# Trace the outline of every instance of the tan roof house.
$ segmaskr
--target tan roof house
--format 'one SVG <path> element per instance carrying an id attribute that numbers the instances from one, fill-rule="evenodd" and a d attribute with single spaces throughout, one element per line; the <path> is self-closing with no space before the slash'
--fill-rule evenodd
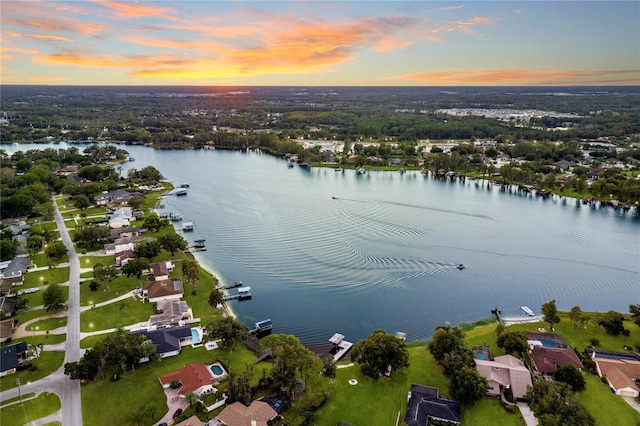
<path id="1" fill-rule="evenodd" d="M 248 407 L 239 402 L 235 402 L 227 406 L 216 418 L 219 421 L 228 426 L 267 426 L 267 422 L 278 416 L 275 410 L 265 402 L 255 400 Z"/>
<path id="2" fill-rule="evenodd" d="M 4 343 L 10 341 L 11 336 L 14 332 L 16 328 L 16 322 L 12 319 L 7 319 L 0 322 L 0 343 Z"/>
<path id="3" fill-rule="evenodd" d="M 175 426 L 203 426 L 203 422 L 195 415 L 194 415 L 181 422 L 176 424 Z"/>
<path id="4" fill-rule="evenodd" d="M 159 262 L 150 264 L 150 268 L 154 277 L 154 280 L 158 281 L 163 280 L 169 279 L 169 275 L 173 267 L 172 262 L 168 261 Z"/>
<path id="5" fill-rule="evenodd" d="M 532 381 L 530 373 L 522 361 L 510 355 L 498 356 L 492 361 L 476 359 L 475 362 L 479 374 L 486 378 L 488 382 L 489 388 L 487 393 L 490 395 L 499 395 L 507 388 L 511 388 L 514 398 L 518 399 L 522 399 L 526 393 L 528 387 L 532 386 Z"/>
<path id="6" fill-rule="evenodd" d="M 623 359 L 615 360 L 611 359 L 593 358 L 596 363 L 599 377 L 606 377 L 611 389 L 615 391 L 616 395 L 625 396 L 636 398 L 640 395 L 640 388 L 636 381 L 640 381 L 640 361 L 635 360 Z"/>

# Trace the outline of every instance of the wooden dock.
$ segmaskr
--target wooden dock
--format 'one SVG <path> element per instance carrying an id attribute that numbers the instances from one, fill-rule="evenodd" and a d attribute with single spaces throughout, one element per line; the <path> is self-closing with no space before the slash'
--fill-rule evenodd
<path id="1" fill-rule="evenodd" d="M 236 288 L 244 286 L 243 285 L 242 281 L 237 281 L 232 284 L 224 285 L 219 285 L 215 288 L 218 290 L 224 290 Z"/>
<path id="2" fill-rule="evenodd" d="M 328 340 L 333 346 L 333 348 L 336 352 L 333 357 L 335 363 L 339 360 L 350 350 L 353 345 L 353 343 L 344 340 L 344 335 L 336 333 Z"/>
<path id="3" fill-rule="evenodd" d="M 247 286 L 245 287 L 240 287 L 237 289 L 237 293 L 226 295 L 223 297 L 225 301 L 230 300 L 247 300 L 252 298 L 251 291 L 251 287 Z"/>

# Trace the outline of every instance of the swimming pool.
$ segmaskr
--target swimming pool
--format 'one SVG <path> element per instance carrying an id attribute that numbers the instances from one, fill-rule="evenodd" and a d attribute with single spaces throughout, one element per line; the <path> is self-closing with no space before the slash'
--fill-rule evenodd
<path id="1" fill-rule="evenodd" d="M 191 340 L 192 344 L 196 344 L 201 342 L 201 338 L 198 329 L 194 328 L 192 328 L 191 331 L 192 338 Z"/>
<path id="2" fill-rule="evenodd" d="M 483 353 L 477 352 L 475 354 L 475 359 L 483 360 L 487 360 L 487 356 Z"/>
<path id="3" fill-rule="evenodd" d="M 215 375 L 219 376 L 224 374 L 224 370 L 218 365 L 212 365 L 211 368 L 211 370 Z"/>
<path id="4" fill-rule="evenodd" d="M 546 339 L 538 339 L 536 340 L 540 341 L 543 346 L 548 347 L 559 347 L 559 346 L 558 342 L 552 340 Z"/>

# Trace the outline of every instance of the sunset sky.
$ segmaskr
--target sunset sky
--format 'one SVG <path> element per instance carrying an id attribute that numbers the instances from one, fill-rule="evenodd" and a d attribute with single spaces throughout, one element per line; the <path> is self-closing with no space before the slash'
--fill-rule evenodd
<path id="1" fill-rule="evenodd" d="M 640 85 L 640 1 L 538 1 L 532 2 L 510 1 L 439 2 L 423 1 L 174 1 L 71 1 L 1 0 L 1 84 L 118 85 L 187 85 L 414 86 L 539 85 Z"/>

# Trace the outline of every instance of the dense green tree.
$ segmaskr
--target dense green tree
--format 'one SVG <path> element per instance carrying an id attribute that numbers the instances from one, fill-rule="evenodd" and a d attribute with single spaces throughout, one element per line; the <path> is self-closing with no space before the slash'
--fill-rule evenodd
<path id="1" fill-rule="evenodd" d="M 448 326 L 440 326 L 436 327 L 435 333 L 427 348 L 438 363 L 442 364 L 445 358 L 446 354 L 454 352 L 460 352 L 469 351 L 464 340 L 464 334 L 459 328 Z"/>
<path id="2" fill-rule="evenodd" d="M 170 251 L 172 257 L 176 251 L 181 250 L 185 250 L 187 247 L 187 243 L 185 239 L 181 236 L 177 234 L 169 234 L 159 237 L 158 240 L 159 244 L 166 250 Z"/>
<path id="3" fill-rule="evenodd" d="M 221 291 L 215 289 L 211 291 L 209 295 L 208 302 L 211 307 L 215 309 L 216 308 L 218 304 L 222 304 L 224 301 L 224 297 Z"/>
<path id="4" fill-rule="evenodd" d="M 58 310 L 62 308 L 64 304 L 65 299 L 62 287 L 56 283 L 51 284 L 44 290 L 42 298 L 43 298 L 44 306 L 47 311 Z"/>
<path id="5" fill-rule="evenodd" d="M 560 323 L 560 318 L 558 315 L 555 299 L 543 304 L 541 308 L 542 314 L 543 312 L 544 319 L 549 325 L 550 329 L 554 330 L 554 325 Z"/>
<path id="6" fill-rule="evenodd" d="M 320 374 L 321 364 L 316 358 L 314 354 L 301 344 L 298 338 L 292 335 L 277 334 L 273 334 L 260 340 L 260 347 L 270 350 L 275 359 L 275 364 L 271 372 L 271 377 L 276 384 L 288 390 L 292 399 L 295 399 L 296 377 L 298 372 L 303 380 L 311 375 Z"/>
<path id="7" fill-rule="evenodd" d="M 564 425 L 587 426 L 591 426 L 595 425 L 595 421 L 581 403 L 568 384 L 556 381 L 537 380 L 533 383 L 533 387 L 525 394 L 525 399 L 529 401 L 529 405 L 538 419 L 541 426 L 559 426 Z"/>
<path id="8" fill-rule="evenodd" d="M 145 218 L 143 222 L 143 227 L 147 228 L 148 229 L 156 231 L 156 232 L 163 228 L 165 222 L 162 221 L 157 214 L 153 213 Z"/>
<path id="9" fill-rule="evenodd" d="M 136 244 L 133 251 L 136 258 L 144 258 L 151 259 L 157 256 L 161 253 L 162 249 L 158 241 L 152 240 L 154 241 L 142 241 Z"/>
<path id="10" fill-rule="evenodd" d="M 110 235 L 109 228 L 101 226 L 87 226 L 76 228 L 73 236 L 73 240 L 78 247 L 86 249 L 98 248 L 111 240 Z"/>
<path id="11" fill-rule="evenodd" d="M 581 391 L 585 389 L 586 385 L 585 379 L 580 371 L 571 363 L 568 363 L 558 367 L 554 373 L 554 380 L 568 384 L 572 389 L 574 391 Z"/>
<path id="12" fill-rule="evenodd" d="M 393 335 L 385 332 L 384 330 L 377 329 L 365 339 L 357 342 L 353 347 L 351 351 L 351 359 L 359 364 L 363 374 L 376 380 L 390 369 L 392 374 L 401 369 L 409 366 L 408 350 L 405 342 Z"/>
<path id="13" fill-rule="evenodd" d="M 190 284 L 194 285 L 199 277 L 200 270 L 197 261 L 192 259 L 186 259 L 182 262 L 181 269 L 182 267 L 183 279 Z"/>
<path id="14" fill-rule="evenodd" d="M 137 210 L 141 208 L 143 206 L 144 202 L 144 197 L 133 197 L 128 201 L 128 205 L 133 208 L 131 209 Z"/>
<path id="15" fill-rule="evenodd" d="M 629 311 L 632 315 L 634 320 L 634 323 L 639 326 L 640 326 L 640 304 L 630 304 L 629 307 Z"/>
<path id="16" fill-rule="evenodd" d="M 44 244 L 44 239 L 41 235 L 35 234 L 31 234 L 27 240 L 27 246 L 31 251 L 36 252 L 40 251 L 43 248 Z"/>
<path id="17" fill-rule="evenodd" d="M 14 258 L 16 254 L 18 244 L 10 239 L 4 238 L 0 240 L 0 261 L 10 260 Z"/>
<path id="18" fill-rule="evenodd" d="M 59 241 L 57 241 L 47 244 L 45 251 L 46 256 L 52 259 L 59 259 L 67 254 L 67 250 L 63 242 Z"/>
<path id="19" fill-rule="evenodd" d="M 528 347 L 527 342 L 525 335 L 521 332 L 511 331 L 505 331 L 498 336 L 497 343 L 498 347 L 503 348 L 507 353 L 511 354 L 515 352 L 522 355 L 526 352 Z"/>
<path id="20" fill-rule="evenodd" d="M 228 348 L 232 347 L 237 343 L 245 341 L 249 335 L 249 331 L 245 325 L 235 320 L 233 317 L 227 316 L 218 318 L 206 325 L 207 337 L 208 340 L 214 340 L 218 338 L 222 340 L 222 344 L 223 348 Z"/>
<path id="21" fill-rule="evenodd" d="M 455 372 L 450 378 L 450 388 L 449 388 L 451 396 L 462 404 L 467 406 L 471 406 L 484 397 L 488 389 L 488 384 L 486 378 L 480 375 L 475 367 L 465 367 Z"/>
<path id="22" fill-rule="evenodd" d="M 140 280 L 144 272 L 148 270 L 150 266 L 149 260 L 146 258 L 136 258 L 128 261 L 122 268 L 122 272 L 128 277 L 136 276 L 139 286 Z"/>
<path id="23" fill-rule="evenodd" d="M 74 196 L 72 202 L 74 206 L 78 209 L 83 210 L 91 206 L 92 204 L 90 200 L 87 196 L 83 194 L 79 194 L 79 195 Z"/>
<path id="24" fill-rule="evenodd" d="M 624 322 L 624 317 L 621 313 L 614 311 L 609 311 L 601 315 L 597 323 L 598 325 L 603 327 L 609 335 L 610 334 L 616 336 L 620 334 L 626 334 L 630 333 L 624 327 L 623 320 Z"/>

